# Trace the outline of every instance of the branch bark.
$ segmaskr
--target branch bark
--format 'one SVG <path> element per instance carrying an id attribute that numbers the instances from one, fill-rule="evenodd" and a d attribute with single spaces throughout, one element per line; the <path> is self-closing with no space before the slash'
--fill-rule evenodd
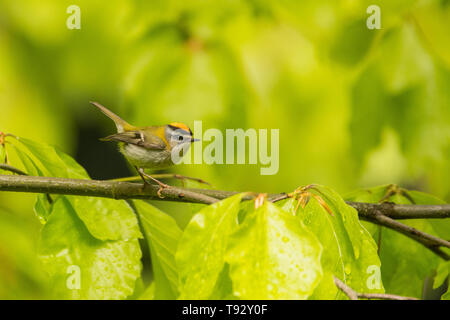
<path id="1" fill-rule="evenodd" d="M 393 219 L 418 219 L 422 218 L 426 219 L 435 218 L 450 218 L 450 204 L 436 205 L 403 205 L 395 204 L 387 202 L 377 204 L 354 202 L 346 202 L 353 207 L 358 211 L 366 215 L 374 211 L 375 207 L 378 212 L 382 212 L 384 215 Z"/>
<path id="2" fill-rule="evenodd" d="M 143 184 L 119 181 L 107 181 L 72 179 L 48 177 L 21 176 L 11 175 L 0 175 L 0 191 L 8 191 L 38 193 L 103 197 L 117 199 L 137 199 L 160 200 L 210 204 L 231 196 L 239 192 L 216 190 L 172 187 L 161 190 L 162 200 L 158 195 L 159 185 L 148 185 L 143 188 Z M 346 202 L 357 210 L 360 218 L 367 221 L 396 230 L 420 243 L 444 259 L 449 260 L 450 256 L 441 249 L 441 247 L 450 248 L 450 242 L 433 236 L 396 221 L 396 219 L 450 218 L 450 204 L 438 205 L 398 205 L 390 203 L 375 204 L 354 202 Z M 268 194 L 268 200 L 277 201 L 287 198 L 287 194 Z M 251 200 L 259 193 L 248 193 L 243 200 Z"/>
<path id="3" fill-rule="evenodd" d="M 40 193 L 101 197 L 117 199 L 137 199 L 160 200 L 200 203 L 209 204 L 219 201 L 214 197 L 210 195 L 215 193 L 201 192 L 203 189 L 191 189 L 174 187 L 166 188 L 161 191 L 162 199 L 158 195 L 159 186 L 155 185 L 144 185 L 141 183 L 136 183 L 109 181 L 74 179 L 47 177 L 0 175 L 0 191 L 12 191 L 17 192 Z"/>
<path id="4" fill-rule="evenodd" d="M 407 225 L 401 223 L 387 216 L 383 215 L 383 213 L 375 211 L 371 213 L 372 217 L 371 219 L 365 217 L 364 220 L 377 223 L 378 224 L 389 228 L 399 232 L 412 239 L 417 241 L 438 255 L 445 260 L 450 260 L 450 256 L 440 248 L 443 247 L 450 248 L 450 242 L 446 240 L 439 238 L 416 229 Z"/>

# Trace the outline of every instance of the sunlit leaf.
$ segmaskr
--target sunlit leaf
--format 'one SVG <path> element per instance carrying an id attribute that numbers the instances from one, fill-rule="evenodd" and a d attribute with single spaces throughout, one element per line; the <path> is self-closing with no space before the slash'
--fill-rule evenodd
<path id="1" fill-rule="evenodd" d="M 132 294 L 136 279 L 140 277 L 141 265 L 140 261 L 141 255 L 139 244 L 136 239 L 131 240 L 101 241 L 92 236 L 78 217 L 71 204 L 67 199 L 61 197 L 54 205 L 50 216 L 42 231 L 39 249 L 39 255 L 45 269 L 49 274 L 56 294 L 61 298 L 84 299 L 122 299 Z"/>
<path id="2" fill-rule="evenodd" d="M 42 194 L 38 194 L 36 197 L 36 201 L 34 207 L 35 213 L 42 223 L 46 222 L 51 212 L 52 208 L 52 204 L 50 203 L 50 199 L 48 195 Z M 32 158 L 25 153 L 21 151 L 13 145 L 12 145 L 16 151 L 17 155 L 21 160 L 25 168 L 28 175 L 35 176 L 43 176 L 43 173 L 32 159 Z"/>
<path id="3" fill-rule="evenodd" d="M 334 284 L 333 275 L 358 292 L 384 292 L 382 281 L 376 277 L 379 272 L 380 264 L 375 243 L 368 232 L 359 221 L 356 210 L 346 204 L 339 195 L 330 189 L 322 186 L 317 186 L 316 194 L 321 195 L 335 215 L 331 216 L 315 198 L 311 199 L 306 207 L 298 211 L 297 215 L 307 228 L 316 235 L 323 247 L 321 262 L 324 273 L 323 278 L 311 298 L 316 299 L 346 299 L 345 295 L 338 291 Z M 286 202 L 280 204 L 284 210 L 293 214 L 298 201 L 289 198 Z"/>
<path id="4" fill-rule="evenodd" d="M 139 300 L 154 300 L 155 298 L 155 282 L 153 281 L 145 290 L 139 298 Z"/>
<path id="5" fill-rule="evenodd" d="M 101 240 L 113 240 L 124 239 L 122 240 L 137 238 L 142 236 L 139 229 L 136 216 L 125 201 L 92 197 L 67 196 L 80 219 L 84 222 L 90 233 L 95 237 Z M 22 138 L 17 138 L 39 161 L 43 168 L 51 175 L 55 177 L 59 177 L 79 179 L 89 179 L 89 177 L 83 168 L 72 158 L 54 147 Z M 35 174 L 42 175 L 42 172 L 29 157 L 23 155 L 19 152 L 25 166 Z M 46 216 L 46 210 L 40 213 Z M 38 210 L 42 209 L 43 205 L 38 207 Z"/>
<path id="6" fill-rule="evenodd" d="M 185 229 L 178 248 L 176 256 L 176 261 L 179 272 L 180 280 L 180 299 L 206 299 L 212 294 L 219 275 L 224 267 L 224 257 L 227 246 L 230 233 L 237 227 L 237 215 L 239 210 L 239 206 L 242 198 L 242 193 L 213 204 L 204 208 L 193 217 Z"/>
<path id="7" fill-rule="evenodd" d="M 437 272 L 435 278 L 433 285 L 434 290 L 435 289 L 441 286 L 445 281 L 449 275 L 450 273 L 450 261 L 446 261 L 440 263 L 436 271 Z"/>
<path id="8" fill-rule="evenodd" d="M 16 137 L 19 142 L 27 148 L 29 152 L 33 154 L 37 158 L 48 173 L 55 177 L 59 177 L 79 179 L 88 179 L 89 177 L 85 170 L 72 158 L 62 152 L 55 147 L 20 137 Z"/>
<path id="9" fill-rule="evenodd" d="M 77 214 L 86 225 L 92 235 L 101 240 L 114 240 L 121 239 L 125 240 L 130 239 L 142 238 L 142 236 L 137 223 L 137 219 L 130 207 L 125 201 L 91 197 L 68 196 L 67 197 L 72 204 Z"/>
<path id="10" fill-rule="evenodd" d="M 356 259 L 358 259 L 360 254 L 361 249 L 363 240 L 362 234 L 362 230 L 364 230 L 361 225 L 356 210 L 348 206 L 341 197 L 341 196 L 331 189 L 323 186 L 318 186 L 314 189 L 312 191 L 318 190 L 318 195 L 323 197 L 328 206 L 330 207 L 332 212 L 336 212 L 337 217 L 336 221 L 341 221 L 343 226 L 345 229 L 352 244 L 353 252 Z M 328 208 L 327 212 L 330 210 Z M 323 204 L 320 205 L 323 207 Z"/>
<path id="11" fill-rule="evenodd" d="M 365 223 L 371 232 L 373 237 L 379 244 L 380 257 L 382 264 L 381 271 L 384 284 L 387 292 L 401 295 L 417 297 L 422 297 L 423 284 L 426 277 L 431 275 L 431 273 L 437 266 L 439 260 L 438 256 L 417 242 L 397 232 L 384 227 L 374 226 L 369 223 Z M 346 196 L 346 200 L 373 203 L 381 201 L 389 201 L 400 204 L 440 204 L 442 201 L 432 196 L 420 192 L 405 190 L 392 185 L 387 185 L 373 188 L 355 191 Z M 448 221 L 441 219 L 433 219 L 429 220 L 419 219 L 412 219 L 408 220 L 402 220 L 401 222 L 424 232 L 438 236 L 436 229 L 443 228 L 439 233 L 444 233 L 446 228 L 448 228 Z"/>
<path id="12" fill-rule="evenodd" d="M 145 233 L 145 237 L 149 244 L 155 280 L 155 299 L 175 299 L 178 295 L 178 274 L 175 261 L 175 254 L 179 240 L 182 234 L 181 231 L 173 218 L 151 205 L 143 201 L 134 201 L 135 205 L 140 217 L 143 228 Z"/>
<path id="13" fill-rule="evenodd" d="M 207 298 L 213 300 L 218 300 L 222 299 L 227 300 L 235 300 L 238 298 L 233 295 L 232 281 L 229 274 L 229 266 L 226 262 L 217 279 L 211 295 Z"/>
<path id="14" fill-rule="evenodd" d="M 260 208 L 247 214 L 243 222 L 235 233 L 231 236 L 229 249 L 227 253 L 226 260 L 230 267 L 230 277 L 233 283 L 233 294 L 241 299 L 305 299 L 309 297 L 319 282 L 322 276 L 322 269 L 320 263 L 320 257 L 322 248 L 316 237 L 306 229 L 298 219 L 280 209 L 269 202 L 265 202 Z"/>

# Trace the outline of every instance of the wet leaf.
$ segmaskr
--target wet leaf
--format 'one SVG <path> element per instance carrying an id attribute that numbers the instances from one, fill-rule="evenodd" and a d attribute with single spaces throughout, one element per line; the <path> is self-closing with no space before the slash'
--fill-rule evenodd
<path id="1" fill-rule="evenodd" d="M 237 225 L 237 216 L 243 194 L 239 194 L 208 206 L 199 211 L 191 220 L 185 229 L 177 250 L 176 261 L 180 277 L 180 299 L 206 299 L 214 292 L 214 288 L 225 263 L 224 258 L 229 239 L 230 233 L 236 229 Z"/>
<path id="2" fill-rule="evenodd" d="M 381 272 L 386 291 L 390 293 L 421 298 L 424 281 L 426 277 L 431 275 L 432 271 L 437 267 L 439 260 L 438 256 L 417 242 L 395 231 L 386 228 L 373 225 L 369 223 L 364 223 L 370 231 L 374 239 L 379 242 L 380 248 L 380 257 L 382 264 Z M 391 185 L 385 185 L 377 187 L 355 191 L 346 196 L 346 200 L 373 203 L 377 203 L 381 201 L 388 201 L 400 204 L 439 204 L 443 202 L 435 197 L 420 192 L 407 190 Z M 441 219 L 433 219 L 429 220 L 419 219 L 411 219 L 409 220 L 402 220 L 401 222 L 424 232 L 437 236 L 446 234 L 450 228 L 448 228 L 448 221 Z"/>
<path id="3" fill-rule="evenodd" d="M 54 204 L 52 212 L 42 230 L 39 248 L 39 256 L 43 264 L 44 269 L 49 273 L 55 294 L 61 298 L 82 299 L 121 299 L 125 298 L 133 293 L 136 279 L 140 277 L 141 265 L 140 261 L 141 253 L 138 241 L 134 239 L 130 240 L 100 241 L 92 236 L 78 217 L 71 204 L 67 199 L 62 197 Z"/>
<path id="4" fill-rule="evenodd" d="M 332 216 L 314 196 L 303 209 L 298 210 L 297 216 L 309 231 L 315 234 L 323 248 L 321 263 L 324 273 L 323 278 L 314 292 L 310 299 L 348 299 L 336 288 L 333 278 L 333 274 L 353 289 L 359 292 L 384 292 L 383 285 L 380 279 L 376 279 L 380 264 L 375 243 L 368 232 L 359 221 L 356 210 L 346 204 L 339 195 L 332 190 L 323 186 L 317 186 L 310 191 L 321 196 L 335 216 Z M 279 204 L 285 211 L 293 213 L 297 204 L 297 200 L 289 199 Z"/>
<path id="5" fill-rule="evenodd" d="M 178 226 L 173 218 L 148 203 L 144 201 L 134 201 L 136 208 L 141 220 L 142 225 L 144 229 L 145 237 L 149 245 L 155 282 L 155 299 L 173 299 L 178 297 L 178 273 L 175 261 L 175 254 L 178 243 L 182 233 Z"/>
<path id="6" fill-rule="evenodd" d="M 67 196 L 78 216 L 85 224 L 91 234 L 95 237 L 101 240 L 109 240 L 130 239 L 142 237 L 138 225 L 136 216 L 125 201 L 93 197 Z M 83 168 L 72 158 L 54 147 L 22 138 L 16 138 L 35 158 L 39 160 L 40 166 L 35 165 L 38 162 L 31 160 L 28 156 L 18 153 L 27 169 L 37 175 L 43 175 L 44 170 L 54 177 L 60 177 L 78 179 L 89 179 L 89 177 Z M 38 207 L 38 213 L 46 218 L 48 211 L 42 209 L 45 207 L 40 198 L 41 202 Z"/>
<path id="7" fill-rule="evenodd" d="M 226 260 L 230 267 L 230 275 L 233 285 L 233 294 L 241 299 L 305 299 L 310 296 L 322 277 L 322 268 L 320 264 L 320 257 L 322 248 L 316 237 L 303 226 L 299 219 L 286 212 L 269 202 L 265 202 L 261 207 L 247 214 L 244 221 L 232 235 L 230 241 L 230 246 L 227 253 Z"/>

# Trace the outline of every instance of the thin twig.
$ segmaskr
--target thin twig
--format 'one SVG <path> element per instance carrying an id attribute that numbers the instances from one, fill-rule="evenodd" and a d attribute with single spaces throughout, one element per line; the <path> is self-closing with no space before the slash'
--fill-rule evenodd
<path id="1" fill-rule="evenodd" d="M 416 229 L 407 225 L 401 223 L 391 218 L 386 216 L 379 212 L 375 212 L 372 216 L 378 224 L 389 228 L 399 232 L 412 239 L 417 241 L 438 255 L 445 260 L 450 260 L 450 256 L 446 253 L 439 248 L 444 247 L 450 248 L 450 242 L 439 238 Z M 368 221 L 374 221 L 371 219 L 365 219 Z"/>
<path id="2" fill-rule="evenodd" d="M 371 294 L 367 293 L 358 293 L 358 297 L 361 298 L 368 299 L 372 299 L 391 300 L 419 300 L 419 299 L 412 297 L 402 296 L 390 294 L 379 294 L 375 293 Z"/>
<path id="3" fill-rule="evenodd" d="M 352 289 L 339 279 L 333 276 L 336 286 L 351 300 L 358 300 L 358 296 L 357 292 Z"/>
<path id="4" fill-rule="evenodd" d="M 5 163 L 0 163 L 0 169 L 7 171 L 8 171 L 21 175 L 27 175 L 27 174 L 19 169 Z"/>
<path id="5" fill-rule="evenodd" d="M 367 299 L 371 299 L 394 300 L 418 300 L 417 298 L 395 295 L 391 294 L 371 293 L 359 293 L 348 286 L 343 282 L 339 279 L 337 277 L 333 276 L 336 286 L 351 300 L 357 300 L 360 298 Z"/>
<path id="6" fill-rule="evenodd" d="M 271 199 L 271 202 L 275 203 L 276 202 L 289 198 L 289 195 L 287 193 L 283 193 Z"/>

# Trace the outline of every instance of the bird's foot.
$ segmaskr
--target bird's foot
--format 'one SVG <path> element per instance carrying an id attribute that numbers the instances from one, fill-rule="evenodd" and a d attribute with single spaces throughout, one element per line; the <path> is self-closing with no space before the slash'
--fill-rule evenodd
<path id="1" fill-rule="evenodd" d="M 158 181 L 159 186 L 159 190 L 157 192 L 158 197 L 160 198 L 164 198 L 164 197 L 161 193 L 162 190 L 165 189 L 170 188 L 170 186 L 161 182 Z"/>
<path id="2" fill-rule="evenodd" d="M 137 170 L 141 177 L 144 182 L 143 186 L 143 190 L 145 189 L 146 185 L 150 185 L 146 178 L 147 178 L 155 182 L 159 185 L 159 189 L 157 192 L 158 197 L 160 198 L 164 198 L 164 197 L 161 193 L 162 190 L 170 187 L 169 185 L 165 184 L 146 173 L 144 171 L 142 168 L 137 168 Z"/>
<path id="3" fill-rule="evenodd" d="M 161 194 L 161 193 L 163 189 L 166 189 L 170 187 L 170 186 L 159 181 L 153 178 L 151 180 L 156 182 L 159 186 L 159 188 L 157 192 L 158 197 L 162 199 L 165 197 Z M 147 187 L 152 185 L 147 179 L 143 179 L 143 183 L 142 190 L 143 192 L 146 188 Z"/>

